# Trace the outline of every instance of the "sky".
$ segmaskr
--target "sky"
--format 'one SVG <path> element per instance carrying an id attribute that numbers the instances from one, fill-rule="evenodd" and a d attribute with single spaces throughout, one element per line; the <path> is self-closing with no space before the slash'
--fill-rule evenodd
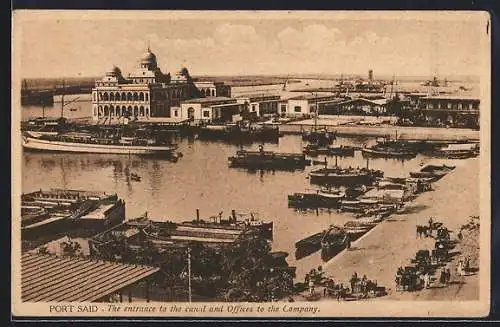
<path id="1" fill-rule="evenodd" d="M 51 16 L 25 12 L 14 16 L 14 43 L 19 46 L 14 52 L 22 78 L 48 77 L 100 76 L 116 65 L 127 75 L 137 67 L 139 58 L 145 53 L 149 43 L 162 71 L 176 73 L 184 64 L 193 75 L 311 74 L 365 74 L 372 68 L 375 75 L 428 76 L 478 75 L 484 56 L 481 39 L 486 37 L 486 20 L 484 16 L 463 15 L 448 17 L 435 13 L 417 15 L 408 13 L 368 15 L 343 13 L 334 13 L 325 15 L 280 13 L 272 15 L 256 13 L 236 14 L 195 14 L 186 16 L 169 13 L 150 15 L 140 13 L 120 15 L 110 12 L 103 14 L 68 15 L 54 12 Z"/>

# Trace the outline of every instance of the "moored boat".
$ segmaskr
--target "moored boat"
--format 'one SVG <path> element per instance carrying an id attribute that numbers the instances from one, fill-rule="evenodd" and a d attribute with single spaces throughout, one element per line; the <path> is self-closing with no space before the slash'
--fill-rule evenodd
<path id="1" fill-rule="evenodd" d="M 314 170 L 309 174 L 310 182 L 314 184 L 343 185 L 369 185 L 378 177 L 383 177 L 383 172 L 379 170 L 374 170 L 362 168 L 348 168 L 334 167 L 330 168 L 326 167 Z"/>
<path id="2" fill-rule="evenodd" d="M 318 144 L 309 144 L 303 148 L 303 153 L 312 156 L 324 155 L 333 156 L 354 156 L 355 148 L 351 146 L 338 145 L 334 146 L 322 146 Z"/>
<path id="3" fill-rule="evenodd" d="M 138 155 L 155 155 L 171 157 L 176 157 L 175 149 L 177 149 L 177 145 L 163 145 L 157 144 L 153 141 L 132 137 L 110 138 L 97 138 L 94 134 L 72 132 L 55 135 L 35 135 L 29 131 L 23 134 L 23 148 L 27 150 L 66 152 L 91 153 Z"/>
<path id="4" fill-rule="evenodd" d="M 414 178 L 430 178 L 434 181 L 435 181 L 441 178 L 447 174 L 455 168 L 455 166 L 440 165 L 429 164 L 420 169 L 420 171 L 414 172 L 410 172 L 410 176 Z"/>
<path id="5" fill-rule="evenodd" d="M 417 153 L 412 146 L 406 142 L 402 141 L 381 139 L 382 140 L 377 140 L 377 144 L 370 147 L 365 147 L 361 150 L 363 155 L 378 157 L 397 158 L 408 159 L 416 157 Z"/>
<path id="6" fill-rule="evenodd" d="M 290 207 L 307 208 L 337 208 L 340 200 L 345 197 L 345 192 L 340 189 L 336 188 L 328 188 L 324 187 L 319 190 L 309 192 L 301 193 L 296 193 L 288 196 L 289 205 Z"/>
<path id="7" fill-rule="evenodd" d="M 329 257 L 333 256 L 348 247 L 350 243 L 350 239 L 349 236 L 344 229 L 337 226 L 331 225 L 329 229 L 325 231 L 322 237 L 321 241 L 322 257 Z"/>
<path id="8" fill-rule="evenodd" d="M 264 151 L 261 145 L 259 151 L 253 151 L 241 150 L 237 151 L 236 155 L 228 158 L 231 167 L 235 167 L 251 169 L 274 169 L 287 170 L 304 169 L 306 165 L 310 165 L 310 160 L 307 160 L 303 154 L 289 153 L 281 153 L 269 151 Z"/>

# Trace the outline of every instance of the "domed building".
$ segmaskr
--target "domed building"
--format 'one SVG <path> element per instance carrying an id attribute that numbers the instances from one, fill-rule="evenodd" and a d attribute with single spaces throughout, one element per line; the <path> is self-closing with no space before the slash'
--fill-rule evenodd
<path id="1" fill-rule="evenodd" d="M 192 90 L 197 87 L 188 79 L 172 81 L 170 73 L 164 74 L 158 66 L 157 57 L 148 47 L 147 51 L 140 57 L 138 66 L 136 71 L 124 77 L 120 68 L 114 66 L 100 79 L 95 82 L 95 86 L 92 90 L 92 120 L 104 123 L 117 123 L 126 118 L 133 120 L 147 120 L 153 117 L 170 117 L 170 107 L 179 107 L 181 101 L 192 98 L 197 94 Z"/>

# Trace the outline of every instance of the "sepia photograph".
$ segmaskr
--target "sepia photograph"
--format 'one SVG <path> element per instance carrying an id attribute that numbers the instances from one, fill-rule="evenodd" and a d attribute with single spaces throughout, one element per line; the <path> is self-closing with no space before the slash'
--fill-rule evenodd
<path id="1" fill-rule="evenodd" d="M 14 316 L 109 317 L 475 317 L 488 315 L 490 308 L 490 64 L 490 17 L 486 12 L 418 11 L 121 11 L 18 10 L 13 12 L 12 57 L 12 303 Z"/>

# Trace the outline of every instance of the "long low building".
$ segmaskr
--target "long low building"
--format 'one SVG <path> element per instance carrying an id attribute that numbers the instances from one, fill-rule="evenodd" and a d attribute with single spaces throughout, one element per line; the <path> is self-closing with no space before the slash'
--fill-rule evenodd
<path id="1" fill-rule="evenodd" d="M 21 297 L 23 302 L 108 302 L 115 301 L 122 302 L 126 296 L 131 303 L 134 297 L 145 298 L 149 301 L 150 290 L 148 281 L 151 276 L 160 270 L 156 267 L 133 265 L 81 258 L 71 258 L 27 253 L 21 257 Z M 145 294 L 133 294 L 134 286 L 143 281 L 147 284 Z"/>

